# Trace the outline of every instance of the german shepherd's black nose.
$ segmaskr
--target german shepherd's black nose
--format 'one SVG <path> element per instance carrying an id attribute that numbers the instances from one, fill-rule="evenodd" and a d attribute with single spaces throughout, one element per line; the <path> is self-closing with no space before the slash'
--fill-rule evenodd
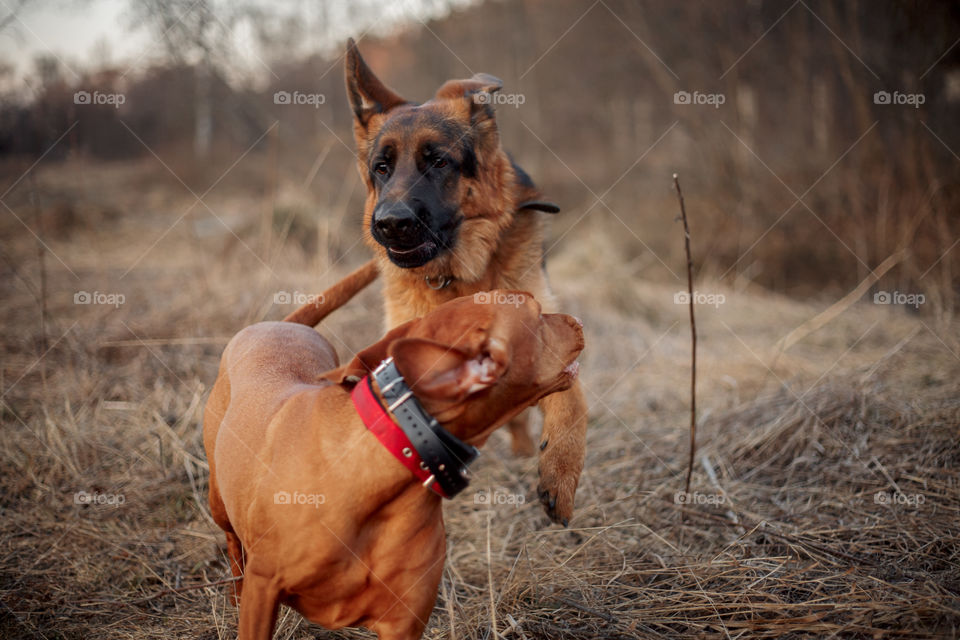
<path id="1" fill-rule="evenodd" d="M 405 248 L 413 247 L 422 243 L 423 226 L 412 208 L 406 203 L 401 201 L 382 205 L 374 213 L 373 229 L 384 244 L 390 247 Z"/>

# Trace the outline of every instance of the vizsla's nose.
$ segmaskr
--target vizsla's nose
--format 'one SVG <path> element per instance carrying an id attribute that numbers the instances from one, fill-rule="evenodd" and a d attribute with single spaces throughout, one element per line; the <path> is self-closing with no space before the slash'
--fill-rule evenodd
<path id="1" fill-rule="evenodd" d="M 408 246 L 417 244 L 419 222 L 413 209 L 405 203 L 400 202 L 380 206 L 374 214 L 373 228 L 382 240 L 391 245 Z"/>

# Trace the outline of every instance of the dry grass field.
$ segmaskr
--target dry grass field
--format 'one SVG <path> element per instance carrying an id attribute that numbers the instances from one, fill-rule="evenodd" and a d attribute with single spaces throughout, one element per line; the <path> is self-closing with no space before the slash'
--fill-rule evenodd
<path id="1" fill-rule="evenodd" d="M 872 303 L 872 292 L 784 351 L 777 343 L 838 298 L 803 303 L 701 272 L 698 290 L 720 304 L 699 304 L 699 445 L 690 496 L 680 495 L 686 471 L 690 341 L 686 307 L 673 301 L 686 282 L 645 277 L 645 263 L 607 250 L 616 226 L 584 223 L 549 254 L 548 273 L 566 310 L 584 319 L 587 337 L 582 377 L 591 407 L 587 462 L 570 528 L 550 525 L 536 500 L 536 461 L 511 458 L 506 434 L 496 434 L 475 466 L 474 488 L 515 496 L 499 505 L 476 504 L 471 490 L 445 505 L 449 557 L 439 598 L 425 638 L 485 639 L 944 637 L 960 636 L 960 342 L 955 319 L 936 304 L 922 309 Z M 278 292 L 320 292 L 369 256 L 346 205 L 302 222 L 294 215 L 304 198 L 282 179 L 276 190 L 290 215 L 263 216 L 262 198 L 239 189 L 257 166 L 245 161 L 200 204 L 152 158 L 138 163 L 40 165 L 7 199 L 20 216 L 3 215 L 2 296 L 2 447 L 0 451 L 0 637 L 58 639 L 231 638 L 238 613 L 229 603 L 224 541 L 206 508 L 207 469 L 201 441 L 201 412 L 225 342 L 247 323 L 282 317 L 293 305 L 274 304 Z M 375 285 L 320 327 L 344 357 L 381 335 L 380 301 Z M 325 632 L 284 608 L 276 638 L 370 638 L 362 631 Z M 664 175 L 662 219 L 668 228 L 676 213 Z M 689 194 L 688 205 L 696 238 L 697 195 Z M 80 291 L 91 293 L 92 304 L 75 304 Z M 44 238 L 43 252 L 25 224 Z"/>

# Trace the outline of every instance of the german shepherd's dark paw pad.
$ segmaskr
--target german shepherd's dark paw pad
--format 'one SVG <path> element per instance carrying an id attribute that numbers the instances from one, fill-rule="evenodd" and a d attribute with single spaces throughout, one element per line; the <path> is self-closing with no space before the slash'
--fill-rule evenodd
<path id="1" fill-rule="evenodd" d="M 564 473 L 559 473 L 554 470 L 558 465 L 554 464 L 548 452 L 544 452 L 540 466 L 540 479 L 537 490 L 539 499 L 548 517 L 554 522 L 566 526 L 573 514 L 574 506 L 574 501 L 579 475 L 572 470 L 568 470 Z"/>

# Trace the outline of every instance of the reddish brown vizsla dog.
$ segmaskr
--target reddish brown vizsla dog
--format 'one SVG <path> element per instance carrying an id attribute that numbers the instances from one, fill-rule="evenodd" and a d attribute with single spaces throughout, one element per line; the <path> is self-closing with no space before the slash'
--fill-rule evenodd
<path id="1" fill-rule="evenodd" d="M 240 604 L 239 637 L 243 640 L 269 640 L 281 602 L 327 628 L 362 626 L 374 630 L 382 640 L 419 639 L 434 605 L 446 553 L 440 496 L 451 496 L 466 486 L 466 464 L 495 429 L 548 394 L 570 388 L 578 374 L 575 360 L 584 345 L 580 322 L 570 316 L 544 313 L 529 293 L 500 291 L 481 304 L 471 296 L 444 303 L 423 318 L 402 324 L 340 368 L 333 347 L 312 328 L 292 322 L 263 322 L 244 329 L 228 344 L 204 415 L 204 441 L 210 467 L 209 500 L 214 519 L 225 531 Z"/>

